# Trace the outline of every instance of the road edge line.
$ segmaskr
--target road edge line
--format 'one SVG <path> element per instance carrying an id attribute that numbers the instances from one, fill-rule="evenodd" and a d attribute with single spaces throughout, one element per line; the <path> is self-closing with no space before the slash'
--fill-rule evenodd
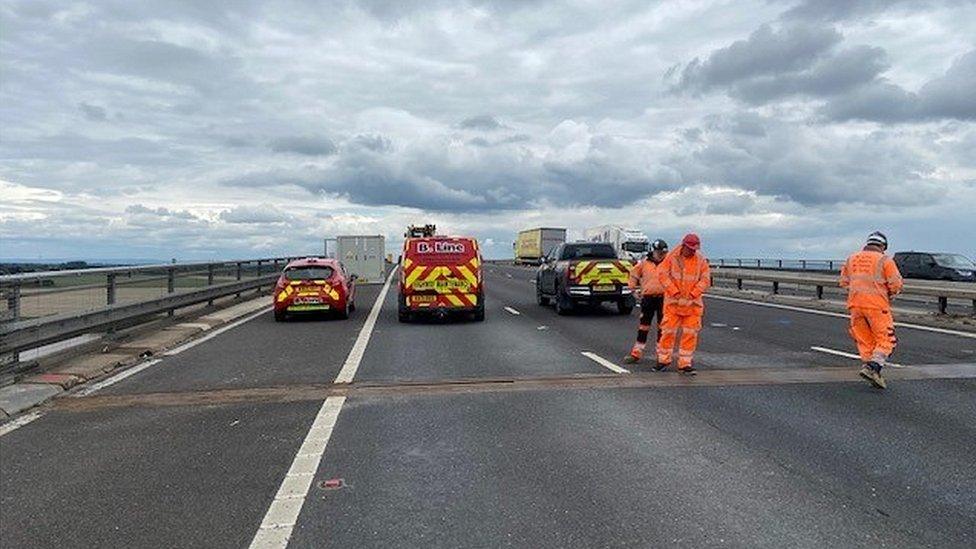
<path id="1" fill-rule="evenodd" d="M 302 508 L 345 401 L 346 396 L 331 396 L 324 400 L 317 414 L 293 460 L 249 545 L 251 549 L 274 547 L 286 548 L 298 519 Z M 397 269 L 393 269 L 376 299 L 342 368 L 333 383 L 337 384 L 351 382 L 361 362 L 376 322 Z"/>
<path id="2" fill-rule="evenodd" d="M 382 289 L 377 297 L 350 353 L 333 383 L 340 384 L 350 383 L 353 379 L 360 364 L 386 297 L 397 269 L 393 269 L 389 275 Z"/>
<path id="3" fill-rule="evenodd" d="M 766 302 L 713 294 L 705 294 L 706 298 L 742 303 L 807 313 L 816 314 L 841 318 L 849 318 L 849 314 L 800 307 L 775 303 Z M 974 339 L 976 339 L 976 333 L 972 333 L 936 327 L 908 323 L 896 321 L 894 325 L 900 327 L 906 328 Z"/>
<path id="4" fill-rule="evenodd" d="M 580 353 L 587 358 L 616 373 L 630 373 L 630 371 L 607 360 L 593 352 L 588 351 L 584 351 Z"/>

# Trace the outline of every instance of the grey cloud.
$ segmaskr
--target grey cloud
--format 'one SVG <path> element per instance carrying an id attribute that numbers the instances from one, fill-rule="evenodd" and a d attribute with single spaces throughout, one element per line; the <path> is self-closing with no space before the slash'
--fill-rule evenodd
<path id="1" fill-rule="evenodd" d="M 806 25 L 797 25 L 775 30 L 769 25 L 763 25 L 744 40 L 739 40 L 726 47 L 714 51 L 703 61 L 697 58 L 682 68 L 677 89 L 688 91 L 705 91 L 758 77 L 769 76 L 806 69 L 841 41 L 841 36 L 835 29 Z"/>
<path id="2" fill-rule="evenodd" d="M 879 80 L 830 101 L 821 109 L 821 114 L 829 120 L 840 121 L 856 119 L 883 122 L 903 122 L 942 119 L 976 120 L 976 68 L 976 49 L 957 59 L 943 76 L 933 79 L 921 87 L 917 93 L 910 92 L 897 85 L 885 80 Z"/>
<path id="3" fill-rule="evenodd" d="M 793 95 L 830 96 L 842 93 L 873 81 L 882 72 L 888 68 L 885 51 L 879 47 L 859 46 L 841 51 L 819 60 L 807 70 L 777 75 L 756 78 L 736 83 L 730 90 L 730 95 L 751 104 L 762 104 L 774 99 Z"/>
<path id="4" fill-rule="evenodd" d="M 229 210 L 222 211 L 219 215 L 220 219 L 228 223 L 251 224 L 259 224 L 280 223 L 288 220 L 288 216 L 283 212 L 274 206 L 265 204 L 258 206 L 237 206 Z"/>
<path id="5" fill-rule="evenodd" d="M 961 5 L 971 0 L 941 0 L 937 2 L 922 0 L 804 0 L 782 14 L 784 19 L 797 19 L 815 21 L 829 21 L 833 22 L 858 18 L 864 18 L 873 14 L 893 10 L 909 10 L 915 12 L 931 9 L 936 6 L 953 5 Z"/>
<path id="6" fill-rule="evenodd" d="M 739 114 L 711 118 L 701 144 L 687 154 L 674 156 L 670 162 L 681 174 L 684 181 L 730 186 L 797 202 L 809 206 L 845 203 L 866 203 L 907 206 L 927 201 L 936 201 L 946 194 L 945 188 L 934 175 L 935 168 L 898 137 L 878 132 L 865 137 L 841 137 L 828 128 L 810 127 L 771 119 Z M 762 124 L 765 130 L 760 134 L 735 132 L 745 115 L 749 125 Z"/>
<path id="7" fill-rule="evenodd" d="M 382 135 L 357 135 L 347 144 L 354 147 L 363 148 L 378 153 L 390 153 L 393 149 L 393 142 L 388 138 Z"/>
<path id="8" fill-rule="evenodd" d="M 336 145 L 329 139 L 323 136 L 292 136 L 288 137 L 282 137 L 271 141 L 270 146 L 271 150 L 278 153 L 291 153 L 309 156 L 328 156 L 336 153 L 337 149 Z"/>
<path id="9" fill-rule="evenodd" d="M 502 129 L 506 127 L 506 126 L 500 123 L 494 116 L 488 115 L 479 115 L 464 119 L 459 124 L 460 128 L 466 129 L 489 130 L 487 131 Z"/>
<path id="10" fill-rule="evenodd" d="M 107 111 L 102 107 L 82 102 L 79 107 L 87 119 L 93 121 L 105 121 L 107 118 Z"/>
<path id="11" fill-rule="evenodd" d="M 126 207 L 125 212 L 130 214 L 156 217 L 160 218 L 175 219 L 193 221 L 200 221 L 201 219 L 195 215 L 185 210 L 172 210 L 164 207 L 150 208 L 140 204 L 134 204 Z"/>

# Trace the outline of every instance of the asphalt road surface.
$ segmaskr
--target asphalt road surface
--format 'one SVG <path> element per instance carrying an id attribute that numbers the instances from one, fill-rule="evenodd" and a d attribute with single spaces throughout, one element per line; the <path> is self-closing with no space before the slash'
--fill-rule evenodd
<path id="1" fill-rule="evenodd" d="M 636 314 L 621 317 L 609 308 L 559 318 L 550 307 L 536 306 L 532 270 L 490 264 L 486 267 L 487 321 L 397 323 L 394 285 L 369 319 L 381 286 L 363 287 L 352 319 L 275 323 L 269 312 L 85 397 L 61 399 L 38 419 L 0 437 L 0 547 L 272 547 L 289 538 L 288 547 L 645 547 L 649 546 L 814 547 L 973 547 L 976 539 L 976 338 L 902 327 L 887 392 L 878 392 L 857 378 L 844 318 L 709 298 L 694 379 L 621 364 L 636 332 Z M 332 383 L 342 371 L 354 381 L 338 389 Z"/>

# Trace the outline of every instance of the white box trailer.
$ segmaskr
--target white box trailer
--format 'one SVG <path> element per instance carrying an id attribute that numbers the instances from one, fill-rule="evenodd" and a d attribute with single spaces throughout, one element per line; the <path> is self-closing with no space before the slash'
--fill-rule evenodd
<path id="1" fill-rule="evenodd" d="M 535 228 L 520 231 L 514 244 L 514 263 L 519 264 L 526 264 L 539 265 L 543 257 L 554 247 L 566 242 L 566 228 Z"/>
<path id="2" fill-rule="evenodd" d="M 649 247 L 649 238 L 640 230 L 613 225 L 604 225 L 584 230 L 584 240 L 591 242 L 611 243 L 621 259 L 638 260 L 646 254 Z"/>
<path id="3" fill-rule="evenodd" d="M 344 266 L 349 273 L 356 275 L 360 283 L 376 283 L 384 281 L 385 269 L 385 237 L 381 235 L 345 235 L 336 237 L 336 257 Z"/>

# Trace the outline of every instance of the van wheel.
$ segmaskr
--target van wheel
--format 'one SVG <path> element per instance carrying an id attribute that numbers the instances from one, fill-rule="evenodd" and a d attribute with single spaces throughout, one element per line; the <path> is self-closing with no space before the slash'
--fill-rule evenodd
<path id="1" fill-rule="evenodd" d="M 350 315 L 350 311 L 351 311 L 350 307 L 351 303 L 347 302 L 343 310 L 339 312 L 338 313 L 338 318 L 341 319 L 348 319 Z"/>
<path id="2" fill-rule="evenodd" d="M 401 323 L 406 323 L 410 322 L 411 318 L 410 313 L 403 312 L 399 312 L 398 315 L 398 321 Z"/>
<path id="3" fill-rule="evenodd" d="M 286 315 L 285 311 L 281 310 L 275 310 L 274 313 L 274 320 L 277 322 L 284 322 L 286 319 Z"/>
<path id="4" fill-rule="evenodd" d="M 473 319 L 477 322 L 481 322 L 485 320 L 485 310 L 483 306 L 475 310 L 473 314 Z"/>
<path id="5" fill-rule="evenodd" d="M 350 303 L 349 311 L 353 313 L 356 309 L 356 305 L 354 301 Z"/>

